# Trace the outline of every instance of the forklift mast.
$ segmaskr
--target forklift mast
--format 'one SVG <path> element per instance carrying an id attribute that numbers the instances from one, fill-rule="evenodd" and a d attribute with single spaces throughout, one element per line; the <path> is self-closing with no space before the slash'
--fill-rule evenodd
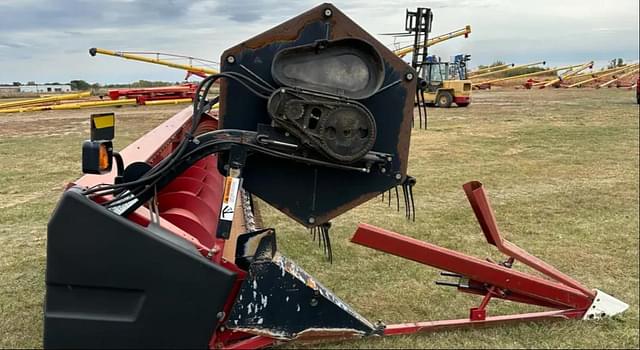
<path id="1" fill-rule="evenodd" d="M 405 25 L 405 30 L 411 33 L 414 33 L 414 38 L 412 62 L 411 65 L 419 74 L 422 68 L 427 64 L 428 50 L 428 37 L 432 26 L 433 14 L 429 8 L 422 8 L 420 7 L 414 12 L 407 10 L 406 12 Z"/>
<path id="2" fill-rule="evenodd" d="M 428 51 L 428 37 L 432 27 L 433 15 L 430 8 L 425 8 L 419 7 L 413 12 L 406 9 L 405 26 L 405 30 L 410 33 L 414 34 L 413 52 L 411 65 L 416 71 L 420 78 L 416 93 L 416 104 L 418 111 L 420 123 L 420 128 L 422 128 L 422 120 L 424 114 L 424 127 L 427 128 L 427 110 L 422 91 L 426 85 L 423 78 L 424 74 L 423 67 L 427 65 Z"/>

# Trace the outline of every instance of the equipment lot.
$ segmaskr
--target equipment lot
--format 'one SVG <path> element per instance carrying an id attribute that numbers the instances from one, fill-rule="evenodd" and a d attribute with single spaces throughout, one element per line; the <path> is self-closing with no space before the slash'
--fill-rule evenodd
<path id="1" fill-rule="evenodd" d="M 347 242 L 358 223 L 363 221 L 433 243 L 481 257 L 501 258 L 485 242 L 460 185 L 470 180 L 483 181 L 505 237 L 590 287 L 599 288 L 629 304 L 629 310 L 616 319 L 595 322 L 531 323 L 474 330 L 461 330 L 349 343 L 319 345 L 339 347 L 531 347 L 638 347 L 639 158 L 638 108 L 634 92 L 623 89 L 547 89 L 543 90 L 504 90 L 475 92 L 469 108 L 429 109 L 429 130 L 413 130 L 409 173 L 419 181 L 414 190 L 417 211 L 415 223 L 405 221 L 403 207 L 398 214 L 392 197 L 392 207 L 384 211 L 387 204 L 375 199 L 333 221 L 333 265 L 323 259 L 321 249 L 299 225 L 265 204 L 260 206 L 265 224 L 277 228 L 279 249 L 326 285 L 366 317 L 391 322 L 468 317 L 468 308 L 478 304 L 479 298 L 434 285 L 439 271 Z M 41 347 L 46 237 L 46 224 L 65 184 L 80 176 L 80 142 L 88 136 L 88 115 L 96 111 L 74 110 L 0 115 L 0 315 L 0 347 Z M 141 107 L 114 108 L 117 114 L 115 149 L 123 147 L 185 106 Z M 513 311 L 518 306 L 495 300 L 489 307 L 490 316 Z"/>

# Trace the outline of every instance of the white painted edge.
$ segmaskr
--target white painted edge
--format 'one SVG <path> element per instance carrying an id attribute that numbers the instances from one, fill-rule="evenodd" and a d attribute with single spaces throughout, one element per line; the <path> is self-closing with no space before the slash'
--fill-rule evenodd
<path id="1" fill-rule="evenodd" d="M 614 297 L 606 293 L 596 289 L 596 295 L 593 302 L 585 313 L 582 319 L 585 320 L 595 320 L 614 316 L 623 312 L 628 309 L 629 305 Z"/>

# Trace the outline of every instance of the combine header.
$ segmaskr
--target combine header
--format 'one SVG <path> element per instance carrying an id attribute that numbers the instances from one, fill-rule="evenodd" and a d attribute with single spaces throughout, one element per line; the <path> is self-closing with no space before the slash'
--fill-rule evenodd
<path id="1" fill-rule="evenodd" d="M 117 100 L 121 98 L 126 99 L 134 99 L 138 105 L 144 105 L 149 101 L 173 100 L 184 99 L 188 101 L 192 101 L 198 84 L 186 83 L 179 85 L 162 87 L 144 88 L 134 88 L 112 89 L 108 91 L 108 95 L 111 100 Z"/>
<path id="2" fill-rule="evenodd" d="M 48 225 L 44 344 L 48 348 L 263 348 L 290 341 L 310 342 L 406 334 L 452 328 L 544 319 L 595 319 L 621 313 L 628 305 L 600 291 L 590 289 L 501 238 L 482 185 L 475 181 L 462 186 L 487 240 L 506 256 L 503 262 L 486 261 L 365 224 L 358 226 L 352 242 L 440 269 L 455 281 L 439 283 L 483 297 L 477 306 L 469 310 L 469 318 L 388 325 L 367 320 L 277 249 L 275 228 L 264 228 L 251 198 L 258 197 L 318 234 L 330 256 L 329 220 L 385 192 L 402 187 L 408 207 L 415 179 L 406 173 L 417 78 L 417 72 L 332 5 L 323 4 L 223 52 L 221 72 L 206 77 L 198 87 L 192 108 L 187 108 L 117 153 L 113 148 L 115 115 L 105 114 L 91 116 L 91 139 L 83 143 L 83 177 L 68 186 Z M 492 298 L 545 307 L 551 311 L 509 315 L 491 315 L 488 311 Z M 514 270 L 517 261 L 540 272 L 535 275 Z M 209 97 L 210 87 L 220 79 L 220 96 Z M 219 101 L 219 113 L 211 109 Z"/>

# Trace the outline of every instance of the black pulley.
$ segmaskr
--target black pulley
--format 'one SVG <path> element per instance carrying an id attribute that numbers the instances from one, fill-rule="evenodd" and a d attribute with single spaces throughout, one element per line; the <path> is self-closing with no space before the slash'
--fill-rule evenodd
<path id="1" fill-rule="evenodd" d="M 333 158 L 341 161 L 348 162 L 360 159 L 372 148 L 375 141 L 376 130 L 375 123 L 370 114 L 351 106 L 343 106 L 330 111 L 327 115 L 319 120 L 319 133 L 323 151 Z"/>

